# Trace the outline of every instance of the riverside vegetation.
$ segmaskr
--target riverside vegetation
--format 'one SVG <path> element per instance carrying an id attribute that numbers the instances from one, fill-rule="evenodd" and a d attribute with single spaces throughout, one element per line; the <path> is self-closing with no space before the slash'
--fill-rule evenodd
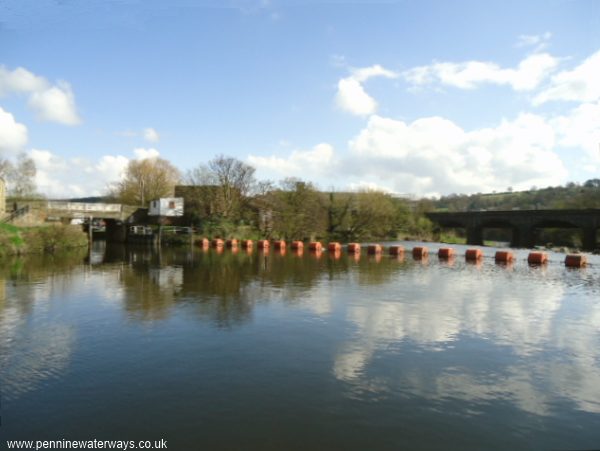
<path id="1" fill-rule="evenodd" d="M 4 223 L 0 223 L 0 256 L 48 253 L 52 253 L 86 246 L 88 243 L 87 237 L 80 226 L 60 225 L 55 224 L 33 227 L 20 227 Z"/>
<path id="2" fill-rule="evenodd" d="M 600 208 L 600 179 L 591 179 L 582 184 L 570 183 L 563 187 L 533 188 L 526 191 L 514 192 L 509 188 L 503 193 L 452 194 L 438 198 L 406 199 L 379 190 L 367 189 L 352 192 L 322 191 L 313 183 L 296 178 L 287 178 L 277 182 L 256 179 L 254 167 L 234 158 L 221 155 L 183 174 L 167 160 L 156 158 L 131 161 L 121 181 L 113 184 L 106 197 L 73 200 L 115 202 L 146 207 L 151 200 L 174 195 L 185 199 L 184 224 L 193 226 L 201 235 L 222 238 L 241 237 L 250 239 L 269 238 L 292 240 L 331 240 L 347 242 L 352 241 L 407 239 L 456 243 L 465 243 L 464 231 L 438 229 L 425 215 L 431 211 L 462 211 L 567 208 Z M 4 224 L 0 231 L 0 254 L 13 254 L 37 252 L 52 252 L 58 249 L 84 245 L 86 236 L 77 229 L 58 225 L 48 228 L 16 228 Z M 576 229 L 545 229 L 539 231 L 538 242 L 555 246 L 579 247 L 581 239 Z M 484 237 L 485 243 L 510 241 L 511 230 L 485 229 Z M 12 191 L 12 195 L 33 195 L 33 187 L 22 192 Z M 34 167 L 28 173 L 35 174 Z"/>

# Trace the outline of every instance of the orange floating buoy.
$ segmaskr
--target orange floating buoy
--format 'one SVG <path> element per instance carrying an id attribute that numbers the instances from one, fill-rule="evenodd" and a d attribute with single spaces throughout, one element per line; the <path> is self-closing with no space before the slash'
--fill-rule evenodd
<path id="1" fill-rule="evenodd" d="M 361 249 L 361 245 L 358 243 L 349 243 L 347 246 L 347 252 L 350 253 L 360 253 Z"/>
<path id="2" fill-rule="evenodd" d="M 322 246 L 321 242 L 315 241 L 317 242 L 310 242 L 309 244 L 309 248 L 311 251 L 315 251 L 318 252 L 322 251 Z"/>
<path id="3" fill-rule="evenodd" d="M 382 252 L 382 246 L 378 244 L 372 244 L 374 245 L 369 245 L 367 249 L 368 253 L 369 254 L 374 255 L 381 254 Z"/>
<path id="4" fill-rule="evenodd" d="M 331 252 L 336 252 L 341 250 L 341 244 L 338 242 L 330 242 L 328 245 L 328 251 Z"/>
<path id="5" fill-rule="evenodd" d="M 497 251 L 495 255 L 495 261 L 501 263 L 506 263 L 513 262 L 514 260 L 514 255 L 512 252 L 508 251 Z"/>
<path id="6" fill-rule="evenodd" d="M 196 242 L 198 246 L 203 248 L 207 248 L 210 246 L 210 242 L 207 238 L 203 238 L 201 239 L 200 239 Z"/>
<path id="7" fill-rule="evenodd" d="M 337 260 L 341 258 L 341 249 L 337 249 L 332 251 L 330 249 L 329 254 L 330 258 Z"/>
<path id="8" fill-rule="evenodd" d="M 394 246 L 390 246 L 389 249 L 389 254 L 395 256 L 403 255 L 405 251 L 405 250 L 403 246 L 396 245 Z"/>
<path id="9" fill-rule="evenodd" d="M 238 240 L 236 239 L 230 239 L 226 241 L 226 245 L 228 248 L 237 247 L 238 245 Z"/>
<path id="10" fill-rule="evenodd" d="M 224 245 L 224 243 L 222 239 L 213 239 L 212 244 L 212 246 L 216 248 L 223 247 Z"/>
<path id="11" fill-rule="evenodd" d="M 565 261 L 565 266 L 569 267 L 578 268 L 579 268 L 587 266 L 587 258 L 585 255 L 579 254 L 570 254 L 566 256 Z"/>
<path id="12" fill-rule="evenodd" d="M 286 242 L 283 240 L 275 240 L 273 243 L 275 249 L 285 249 L 286 247 Z"/>
<path id="13" fill-rule="evenodd" d="M 414 247 L 412 251 L 413 258 L 424 258 L 428 256 L 428 248 L 426 247 L 422 247 L 418 246 L 420 247 Z"/>
<path id="14" fill-rule="evenodd" d="M 440 248 L 438 251 L 438 258 L 441 259 L 450 259 L 454 257 L 455 256 L 455 252 L 453 248 Z"/>
<path id="15" fill-rule="evenodd" d="M 543 264 L 547 263 L 548 259 L 548 257 L 547 253 L 543 252 L 530 252 L 528 256 L 528 263 L 531 265 L 536 265 Z"/>
<path id="16" fill-rule="evenodd" d="M 241 244 L 243 248 L 250 249 L 253 247 L 253 241 L 251 240 L 242 240 Z"/>
<path id="17" fill-rule="evenodd" d="M 305 248 L 304 247 L 304 245 L 302 241 L 292 241 L 291 246 L 291 248 L 296 250 Z"/>
<path id="18" fill-rule="evenodd" d="M 469 261 L 475 261 L 481 259 L 483 256 L 482 251 L 479 249 L 468 249 L 465 254 L 465 259 Z"/>
<path id="19" fill-rule="evenodd" d="M 270 244 L 268 240 L 258 240 L 257 244 L 258 246 L 258 248 L 264 249 L 268 249 L 270 246 Z"/>
<path id="20" fill-rule="evenodd" d="M 370 254 L 372 255 L 368 258 L 371 259 L 376 263 L 380 263 L 382 259 L 382 252 L 376 252 L 378 253 Z"/>

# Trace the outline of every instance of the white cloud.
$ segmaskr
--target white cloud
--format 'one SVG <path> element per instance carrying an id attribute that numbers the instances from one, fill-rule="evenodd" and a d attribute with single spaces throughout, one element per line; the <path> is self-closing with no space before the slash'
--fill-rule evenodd
<path id="1" fill-rule="evenodd" d="M 53 86 L 45 90 L 33 92 L 30 97 L 28 103 L 40 120 L 57 122 L 66 125 L 75 125 L 80 124 L 81 120 L 76 111 L 74 96 L 69 85 L 64 82 L 60 82 L 57 86 Z"/>
<path id="2" fill-rule="evenodd" d="M 516 189 L 526 189 L 533 185 L 544 186 L 564 183 L 567 172 L 562 162 L 554 151 L 555 137 L 552 127 L 541 117 L 529 114 L 522 114 L 512 121 L 504 121 L 496 127 L 467 132 L 449 120 L 438 117 L 422 118 L 411 123 L 375 116 L 371 117 L 366 127 L 350 142 L 351 156 L 343 164 L 342 172 L 353 175 L 364 183 L 375 183 L 388 186 L 396 192 L 426 194 L 461 192 L 467 193 L 500 190 L 510 186 Z"/>
<path id="3" fill-rule="evenodd" d="M 129 161 L 126 157 L 119 155 L 115 156 L 111 155 L 106 155 L 101 157 L 99 161 L 93 166 L 93 172 L 100 175 L 102 180 L 107 184 L 116 181 L 121 180 L 123 177 Z"/>
<path id="4" fill-rule="evenodd" d="M 159 151 L 154 148 L 135 148 L 133 152 L 134 152 L 135 158 L 139 160 L 155 158 L 159 157 L 160 155 Z"/>
<path id="5" fill-rule="evenodd" d="M 36 75 L 25 69 L 20 67 L 11 71 L 0 65 L 0 96 L 14 93 L 29 94 L 28 105 L 35 113 L 39 119 L 43 120 L 56 122 L 67 125 L 75 125 L 80 124 L 81 120 L 77 112 L 74 95 L 69 84 L 63 81 L 59 81 L 55 86 L 51 84 L 43 77 Z"/>
<path id="6" fill-rule="evenodd" d="M 353 182 L 348 185 L 348 189 L 351 191 L 377 191 L 390 193 L 391 194 L 395 194 L 388 187 L 377 184 L 379 183 L 363 181 L 359 181 L 357 182 Z"/>
<path id="7" fill-rule="evenodd" d="M 43 77 L 37 76 L 23 68 L 20 67 L 12 71 L 10 71 L 3 66 L 0 66 L 0 95 L 5 95 L 14 92 L 28 93 L 32 92 L 41 91 L 48 87 L 48 82 Z"/>
<path id="8" fill-rule="evenodd" d="M 530 91 L 539 86 L 557 67 L 559 60 L 546 53 L 536 53 L 527 57 L 520 62 L 516 68 L 502 68 L 497 64 L 492 62 L 470 61 L 460 63 L 448 62 L 439 62 L 426 66 L 416 67 L 405 71 L 402 75 L 406 80 L 414 85 L 421 85 L 438 83 L 463 89 L 473 89 L 482 84 L 510 85 L 516 91 Z"/>
<path id="9" fill-rule="evenodd" d="M 573 69 L 562 71 L 552 77 L 548 86 L 534 98 L 534 104 L 539 105 L 551 101 L 561 101 L 592 102 L 600 99 L 600 50 L 589 57 L 584 61 Z"/>
<path id="10" fill-rule="evenodd" d="M 552 36 L 551 32 L 546 32 L 539 35 L 520 35 L 518 38 L 517 47 L 534 47 L 534 52 L 538 52 L 546 48 Z"/>
<path id="11" fill-rule="evenodd" d="M 360 82 L 368 81 L 367 80 L 374 77 L 397 78 L 397 74 L 390 70 L 384 68 L 380 65 L 377 64 L 372 66 L 363 68 L 357 68 L 352 71 L 352 77 Z"/>
<path id="12" fill-rule="evenodd" d="M 121 155 L 105 155 L 94 161 L 83 158 L 72 158 L 68 159 L 58 155 L 49 150 L 33 149 L 28 154 L 34 160 L 37 169 L 36 180 L 37 190 L 50 198 L 62 198 L 92 196 L 105 195 L 110 184 L 121 179 L 130 159 Z"/>
<path id="13" fill-rule="evenodd" d="M 143 136 L 145 140 L 149 142 L 154 143 L 158 142 L 160 140 L 160 136 L 156 130 L 152 128 L 145 128 L 143 131 Z"/>
<path id="14" fill-rule="evenodd" d="M 8 151 L 9 152 L 15 152 L 22 149 L 26 145 L 28 138 L 27 130 L 26 126 L 15 121 L 14 116 L 0 107 L 0 152 Z"/>
<path id="15" fill-rule="evenodd" d="M 374 114 L 377 109 L 377 102 L 371 96 L 367 94 L 360 82 L 350 77 L 343 79 L 338 82 L 338 89 L 336 97 L 336 104 L 341 109 L 356 115 L 363 116 Z"/>
<path id="16" fill-rule="evenodd" d="M 339 80 L 336 95 L 336 105 L 341 109 L 352 114 L 360 116 L 365 116 L 376 113 L 377 108 L 377 103 L 364 89 L 362 83 L 373 77 L 395 78 L 397 74 L 378 65 L 374 65 L 369 67 L 354 69 L 351 76 Z"/>
<path id="17" fill-rule="evenodd" d="M 588 171 L 600 171 L 600 101 L 597 102 L 581 104 L 575 108 L 566 115 L 553 118 L 550 122 L 551 126 L 555 129 L 559 138 L 559 145 L 579 150 L 583 150 L 584 154 L 582 161 Z"/>
<path id="18" fill-rule="evenodd" d="M 309 172 L 312 175 L 318 174 L 329 168 L 334 162 L 334 150 L 332 146 L 326 143 L 321 143 L 308 150 L 296 150 L 291 153 L 289 157 L 285 158 L 274 156 L 265 157 L 250 155 L 247 160 L 249 164 L 264 172 L 273 173 L 282 177 L 298 177 Z"/>
<path id="19" fill-rule="evenodd" d="M 335 188 L 352 190 L 370 188 L 402 194 L 433 195 L 456 193 L 488 192 L 505 189 L 510 186 L 517 190 L 528 189 L 532 186 L 548 186 L 566 183 L 567 171 L 556 150 L 562 146 L 578 147 L 584 142 L 593 150 L 593 137 L 600 134 L 597 118 L 600 113 L 600 105 L 593 108 L 578 109 L 563 117 L 548 119 L 538 115 L 522 113 L 512 120 L 502 120 L 497 126 L 466 131 L 449 119 L 438 117 L 424 117 L 409 123 L 376 115 L 371 116 L 365 127 L 350 141 L 345 155 L 335 153 L 331 144 L 320 144 L 309 150 L 296 150 L 288 156 L 250 156 L 247 162 L 257 168 L 261 176 L 300 177 L 319 183 L 341 183 Z"/>

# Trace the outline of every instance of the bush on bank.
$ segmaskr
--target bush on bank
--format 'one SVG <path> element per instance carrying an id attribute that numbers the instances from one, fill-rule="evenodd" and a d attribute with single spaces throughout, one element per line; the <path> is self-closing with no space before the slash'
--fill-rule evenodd
<path id="1" fill-rule="evenodd" d="M 57 251 L 86 246 L 88 242 L 86 235 L 79 226 L 63 225 L 54 224 L 36 227 L 19 227 L 8 224 L 0 224 L 0 256 L 29 254 L 30 253 L 52 253 Z"/>

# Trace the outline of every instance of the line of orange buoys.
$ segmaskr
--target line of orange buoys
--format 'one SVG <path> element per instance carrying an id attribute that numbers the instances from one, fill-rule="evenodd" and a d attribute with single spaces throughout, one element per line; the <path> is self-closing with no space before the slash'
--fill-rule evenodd
<path id="1" fill-rule="evenodd" d="M 197 245 L 203 249 L 214 248 L 218 251 L 222 251 L 225 246 L 236 252 L 239 246 L 251 253 L 255 243 L 251 240 L 224 239 L 216 238 L 211 241 L 207 237 L 196 240 Z M 267 253 L 271 246 L 283 256 L 286 252 L 286 240 L 258 240 L 256 243 L 258 248 Z M 581 268 L 587 266 L 587 257 L 582 254 L 567 254 L 564 263 L 566 267 L 575 268 Z M 530 265 L 545 265 L 548 261 L 548 253 L 539 251 L 531 251 L 528 256 L 527 260 Z M 514 252 L 505 250 L 500 250 L 495 253 L 494 259 L 496 263 L 510 265 L 515 261 Z M 483 251 L 477 247 L 465 250 L 465 261 L 472 263 L 479 263 L 483 258 Z M 441 260 L 451 262 L 456 258 L 456 251 L 450 247 L 438 248 L 437 256 Z M 417 246 L 412 249 L 412 255 L 415 260 L 426 260 L 429 255 L 429 249 L 424 246 Z M 381 244 L 368 244 L 367 253 L 375 257 L 375 261 L 381 260 L 381 255 L 385 252 Z M 342 244 L 338 242 L 330 242 L 327 246 L 330 255 L 334 258 L 341 258 Z M 347 253 L 354 256 L 357 261 L 360 257 L 362 245 L 358 243 L 348 243 L 346 247 Z M 318 258 L 322 254 L 324 246 L 318 241 L 308 243 L 308 250 Z M 392 245 L 387 248 L 389 255 L 404 258 L 405 248 L 399 245 Z M 290 248 L 295 255 L 302 256 L 304 249 L 304 241 L 291 241 Z"/>

